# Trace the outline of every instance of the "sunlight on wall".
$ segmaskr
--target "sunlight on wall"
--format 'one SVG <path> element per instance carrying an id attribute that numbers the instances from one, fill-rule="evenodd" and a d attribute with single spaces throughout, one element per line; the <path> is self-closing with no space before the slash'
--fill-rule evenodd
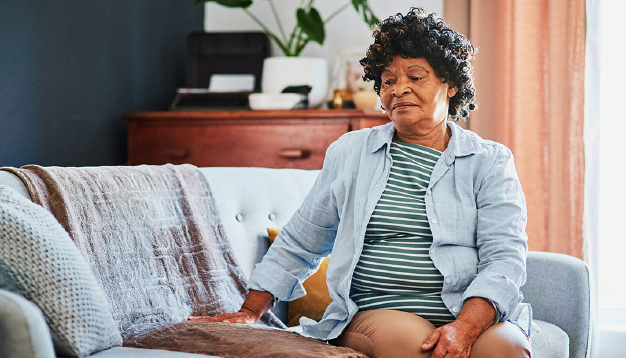
<path id="1" fill-rule="evenodd" d="M 624 277 L 626 270 L 626 229 L 624 225 L 626 217 L 626 159 L 623 153 L 626 129 L 626 113 L 622 107 L 624 103 L 623 89 L 626 82 L 626 74 L 623 69 L 626 52 L 623 30 L 623 15 L 626 11 L 626 2 L 619 0 L 601 2 L 600 49 L 600 119 L 599 206 L 599 244 L 598 267 L 599 308 L 626 309 L 626 288 Z"/>

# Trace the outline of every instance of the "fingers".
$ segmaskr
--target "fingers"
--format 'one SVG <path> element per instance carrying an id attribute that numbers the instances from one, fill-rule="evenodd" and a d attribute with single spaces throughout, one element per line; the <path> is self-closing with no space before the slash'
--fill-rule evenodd
<path id="1" fill-rule="evenodd" d="M 437 343 L 441 334 L 441 330 L 439 329 L 435 329 L 424 341 L 424 342 L 421 347 L 422 351 L 427 351 L 433 349 Z"/>
<path id="2" fill-rule="evenodd" d="M 209 322 L 223 322 L 230 323 L 251 324 L 255 324 L 254 320 L 249 317 L 245 313 L 239 312 L 233 313 L 223 314 L 215 316 L 198 316 L 188 317 L 188 320 L 196 322 L 200 321 Z"/>
<path id="3" fill-rule="evenodd" d="M 219 316 L 212 316 L 214 317 L 208 316 L 199 316 L 189 317 L 188 320 L 198 322 L 198 321 L 211 322 L 223 322 L 226 318 Z"/>
<path id="4" fill-rule="evenodd" d="M 220 322 L 232 323 L 245 324 L 254 324 L 255 322 L 247 316 L 241 315 L 233 317 L 225 318 Z"/>
<path id="5" fill-rule="evenodd" d="M 451 357 L 449 358 L 455 357 L 455 358 L 459 356 L 448 354 L 449 352 L 442 346 L 437 346 L 433 351 L 431 358 L 446 358 Z"/>
<path id="6" fill-rule="evenodd" d="M 431 356 L 431 358 L 469 358 L 469 352 L 463 351 L 459 352 L 455 352 L 447 351 L 444 349 L 440 349 L 436 348 L 433 352 Z"/>
<path id="7" fill-rule="evenodd" d="M 422 348 L 423 351 L 432 350 L 431 358 L 468 358 L 471 350 L 471 343 L 466 340 L 463 335 L 458 335 L 455 327 L 449 324 L 435 329 L 424 341 Z"/>

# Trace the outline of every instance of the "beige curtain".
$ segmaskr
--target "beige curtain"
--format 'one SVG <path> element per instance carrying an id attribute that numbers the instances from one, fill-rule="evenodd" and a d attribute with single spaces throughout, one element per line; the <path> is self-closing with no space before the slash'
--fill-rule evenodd
<path id="1" fill-rule="evenodd" d="M 527 201 L 529 218 L 527 230 L 530 250 L 564 253 L 582 258 L 583 176 L 584 172 L 583 149 L 584 52 L 585 46 L 585 0 L 445 0 L 444 16 L 453 28 L 466 29 L 468 37 L 479 52 L 474 62 L 478 109 L 470 115 L 469 128 L 485 138 L 503 143 L 513 151 L 517 168 Z"/>

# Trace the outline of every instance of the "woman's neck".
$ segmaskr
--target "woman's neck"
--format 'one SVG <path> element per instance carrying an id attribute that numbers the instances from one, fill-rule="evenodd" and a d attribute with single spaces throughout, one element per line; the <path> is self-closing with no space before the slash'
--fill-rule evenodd
<path id="1" fill-rule="evenodd" d="M 435 127 L 430 130 L 421 130 L 409 133 L 404 133 L 396 129 L 393 139 L 395 141 L 405 142 L 419 145 L 435 149 L 442 152 L 446 150 L 452 134 L 450 129 L 447 125 L 446 121 L 443 121 L 443 125 Z"/>

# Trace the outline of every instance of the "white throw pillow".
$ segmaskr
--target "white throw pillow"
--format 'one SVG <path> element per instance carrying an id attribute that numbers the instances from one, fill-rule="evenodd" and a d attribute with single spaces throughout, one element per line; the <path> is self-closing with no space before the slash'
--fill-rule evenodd
<path id="1" fill-rule="evenodd" d="M 85 356 L 112 347 L 122 345 L 122 339 L 104 294 L 86 262 L 67 233 L 52 215 L 45 209 L 29 201 L 7 186 L 0 186 L 0 287 L 18 293 L 37 305 L 44 314 L 50 330 L 57 355 L 66 356 Z"/>

